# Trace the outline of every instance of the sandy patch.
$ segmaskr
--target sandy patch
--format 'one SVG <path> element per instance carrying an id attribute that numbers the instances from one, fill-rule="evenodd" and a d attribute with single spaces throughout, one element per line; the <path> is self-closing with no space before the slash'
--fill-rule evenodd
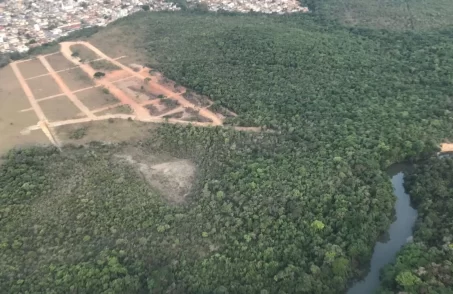
<path id="1" fill-rule="evenodd" d="M 153 160 L 136 160 L 132 155 L 126 154 L 117 155 L 117 157 L 136 167 L 139 172 L 150 184 L 152 186 L 161 192 L 162 194 L 170 203 L 179 204 L 183 203 L 190 192 L 195 177 L 196 167 L 191 161 L 187 160 L 176 159 L 158 164 L 153 164 Z"/>

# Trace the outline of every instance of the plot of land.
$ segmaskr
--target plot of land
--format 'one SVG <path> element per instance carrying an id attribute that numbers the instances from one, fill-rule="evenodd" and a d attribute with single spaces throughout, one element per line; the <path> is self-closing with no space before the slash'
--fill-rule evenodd
<path id="1" fill-rule="evenodd" d="M 53 54 L 45 57 L 55 71 L 65 70 L 70 68 L 74 67 L 74 64 L 69 61 L 60 53 L 56 54 Z"/>
<path id="2" fill-rule="evenodd" d="M 89 87 L 94 86 L 94 83 L 92 79 L 84 72 L 80 68 L 77 68 L 66 71 L 58 73 L 65 83 L 69 88 L 70 90 L 74 91 L 85 88 Z"/>
<path id="3" fill-rule="evenodd" d="M 36 99 L 47 97 L 62 93 L 61 89 L 55 81 L 51 76 L 47 75 L 48 76 L 44 76 L 34 79 L 28 80 L 27 82 L 32 91 Z"/>
<path id="4" fill-rule="evenodd" d="M 82 103 L 86 105 L 90 110 L 98 109 L 98 108 L 107 106 L 115 104 L 119 102 L 119 100 L 109 93 L 107 89 L 96 87 L 98 88 L 93 88 L 83 91 L 76 93 Z"/>
<path id="5" fill-rule="evenodd" d="M 28 78 L 40 75 L 46 74 L 48 73 L 46 69 L 38 59 L 34 59 L 32 60 L 19 63 L 18 62 L 18 66 L 24 78 Z"/>
<path id="6" fill-rule="evenodd" d="M 97 54 L 85 46 L 84 45 L 74 44 L 76 45 L 72 45 L 70 48 L 72 52 L 72 56 L 80 59 L 80 61 L 85 62 L 89 62 L 100 58 Z"/>
<path id="7" fill-rule="evenodd" d="M 62 96 L 51 99 L 39 102 L 40 105 L 43 110 L 49 121 L 58 121 L 71 119 L 80 117 L 84 117 L 84 115 L 80 113 L 79 109 L 65 96 Z"/>
<path id="8" fill-rule="evenodd" d="M 117 87 L 130 96 L 138 103 L 142 103 L 150 100 L 157 99 L 159 95 L 164 96 L 162 92 L 155 91 L 153 92 L 149 91 L 147 86 L 144 81 L 136 78 L 127 80 L 115 83 Z"/>
<path id="9" fill-rule="evenodd" d="M 97 115 L 101 116 L 105 115 L 124 114 L 133 114 L 133 110 L 127 105 L 120 105 L 118 106 L 113 107 L 109 108 L 106 108 L 105 110 L 97 112 Z"/>

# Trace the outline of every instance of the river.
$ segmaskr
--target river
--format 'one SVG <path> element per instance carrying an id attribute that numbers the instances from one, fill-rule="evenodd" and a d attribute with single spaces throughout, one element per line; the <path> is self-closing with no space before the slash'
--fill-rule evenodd
<path id="1" fill-rule="evenodd" d="M 408 238 L 412 236 L 413 227 L 417 217 L 417 211 L 411 207 L 410 196 L 406 193 L 403 185 L 404 181 L 404 171 L 407 170 L 408 166 L 400 164 L 390 166 L 388 173 L 391 178 L 394 193 L 397 198 L 395 206 L 395 220 L 390 226 L 388 233 L 388 237 L 385 242 L 378 241 L 375 246 L 370 265 L 370 270 L 365 279 L 356 283 L 349 289 L 348 294 L 372 294 L 379 288 L 380 282 L 379 275 L 382 268 L 386 265 L 395 261 L 396 255 L 403 245 L 407 243 Z"/>

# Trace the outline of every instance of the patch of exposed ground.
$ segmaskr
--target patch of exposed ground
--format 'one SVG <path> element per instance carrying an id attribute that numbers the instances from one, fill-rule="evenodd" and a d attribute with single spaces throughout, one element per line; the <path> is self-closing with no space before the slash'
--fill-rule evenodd
<path id="1" fill-rule="evenodd" d="M 74 64 L 73 64 L 69 61 L 60 53 L 56 54 L 53 54 L 45 57 L 54 70 L 56 71 L 65 70 L 74 67 Z"/>
<path id="2" fill-rule="evenodd" d="M 81 89 L 94 86 L 95 83 L 93 82 L 92 78 L 87 75 L 84 71 L 79 68 L 75 68 L 70 70 L 62 72 L 59 73 L 60 76 L 71 91 L 75 91 Z"/>
<path id="3" fill-rule="evenodd" d="M 22 73 L 23 77 L 25 78 L 29 78 L 49 73 L 46 69 L 38 59 L 34 59 L 27 61 L 19 63 L 18 62 L 18 67 Z"/>
<path id="4" fill-rule="evenodd" d="M 134 166 L 143 177 L 155 188 L 160 191 L 163 196 L 171 203 L 180 204 L 184 202 L 191 189 L 195 177 L 196 167 L 191 161 L 174 158 L 166 158 L 170 160 L 168 161 L 156 164 L 156 161 L 161 161 L 163 157 L 150 156 L 142 157 L 144 156 L 131 155 L 130 152 L 116 155 L 117 158 Z"/>
<path id="5" fill-rule="evenodd" d="M 150 137 L 150 130 L 153 130 L 159 126 L 157 124 L 117 119 L 110 119 L 112 120 L 100 121 L 94 121 L 85 123 L 61 126 L 54 129 L 58 137 L 63 144 L 68 144 L 83 145 L 95 141 L 109 143 L 115 143 L 137 141 L 143 140 Z"/>
<path id="6" fill-rule="evenodd" d="M 441 151 L 439 152 L 453 152 L 453 143 L 442 143 L 441 146 Z"/>
<path id="7" fill-rule="evenodd" d="M 49 75 L 45 76 L 29 80 L 27 82 L 36 99 L 47 97 L 62 93 L 61 89 L 60 88 L 53 78 Z"/>

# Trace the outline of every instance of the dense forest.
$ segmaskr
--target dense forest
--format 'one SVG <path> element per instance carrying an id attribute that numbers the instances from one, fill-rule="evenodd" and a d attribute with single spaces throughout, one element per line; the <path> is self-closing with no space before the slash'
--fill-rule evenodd
<path id="1" fill-rule="evenodd" d="M 341 26 L 320 9 L 310 14 L 285 16 L 250 14 L 186 12 L 166 13 L 141 12 L 118 21 L 93 36 L 106 42 L 124 42 L 147 54 L 150 65 L 177 82 L 213 99 L 217 105 L 226 107 L 240 115 L 228 122 L 233 125 L 260 126 L 273 131 L 252 134 L 217 128 L 163 126 L 146 141 L 134 146 L 152 154 L 163 153 L 193 161 L 198 169 L 196 183 L 185 205 L 170 205 L 129 167 L 114 160 L 114 155 L 126 147 L 95 144 L 85 148 L 68 147 L 61 153 L 51 148 L 34 148 L 9 152 L 0 168 L 0 284 L 11 293 L 69 292 L 86 293 L 344 293 L 352 281 L 365 275 L 374 244 L 391 222 L 395 198 L 385 169 L 394 162 L 422 159 L 437 151 L 439 142 L 451 136 L 453 124 L 453 37 L 448 31 L 390 31 Z M 401 274 L 398 268 L 386 270 L 385 285 L 389 289 L 400 287 L 392 276 Z"/>
<path id="2" fill-rule="evenodd" d="M 419 215 L 414 234 L 414 242 L 406 247 L 399 253 L 396 263 L 387 267 L 382 274 L 383 285 L 381 293 L 395 293 L 399 291 L 404 291 L 408 293 L 453 293 L 453 168 L 453 158 L 435 158 L 418 165 L 406 175 L 405 182 L 406 189 L 410 194 L 414 203 L 418 209 Z"/>

